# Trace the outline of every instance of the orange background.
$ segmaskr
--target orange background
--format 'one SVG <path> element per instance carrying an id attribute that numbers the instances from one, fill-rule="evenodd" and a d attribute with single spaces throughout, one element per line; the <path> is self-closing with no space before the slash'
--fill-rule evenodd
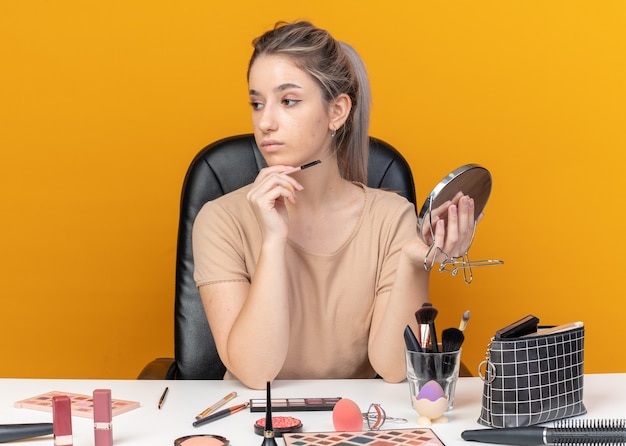
<path id="1" fill-rule="evenodd" d="M 150 358 L 173 355 L 173 300 L 175 249 L 179 193 L 186 167 L 196 152 L 214 139 L 251 131 L 245 74 L 251 39 L 281 20 L 308 19 L 358 48 L 369 67 L 374 95 L 371 134 L 393 143 L 411 161 L 420 201 L 447 172 L 469 162 L 487 166 L 494 176 L 494 190 L 470 254 L 474 258 L 505 259 L 505 266 L 474 270 L 474 284 L 464 285 L 462 278 L 433 273 L 432 298 L 439 311 L 438 328 L 455 325 L 466 308 L 473 312 L 462 357 L 473 371 L 482 358 L 494 330 L 531 312 L 547 324 L 583 320 L 586 325 L 586 372 L 626 372 L 624 324 L 624 202 L 622 193 L 625 140 L 626 68 L 626 7 L 623 1 L 463 0 L 459 1 L 315 2 L 299 7 L 292 0 L 278 0 L 269 5 L 256 2 L 162 1 L 3 0 L 0 10 L 0 185 L 2 216 L 0 223 L 0 350 L 3 356 L 0 377 L 134 378 Z"/>

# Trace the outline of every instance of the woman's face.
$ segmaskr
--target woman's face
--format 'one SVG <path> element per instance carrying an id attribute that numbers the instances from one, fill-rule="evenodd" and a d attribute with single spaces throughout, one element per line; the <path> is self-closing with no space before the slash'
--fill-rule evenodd
<path id="1" fill-rule="evenodd" d="M 265 55 L 257 58 L 251 66 L 248 82 L 255 139 L 268 164 L 298 166 L 320 158 L 325 158 L 329 150 L 331 141 L 329 107 L 323 99 L 320 88 L 309 75 L 294 65 L 288 57 L 277 55 Z"/>

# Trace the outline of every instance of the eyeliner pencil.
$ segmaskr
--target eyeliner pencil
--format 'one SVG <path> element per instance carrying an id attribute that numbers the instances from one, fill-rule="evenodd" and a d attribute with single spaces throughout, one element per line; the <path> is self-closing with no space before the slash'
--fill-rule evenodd
<path id="1" fill-rule="evenodd" d="M 164 403 L 169 390 L 169 387 L 166 387 L 163 392 L 158 402 L 158 410 L 159 408 L 160 410 Z"/>
<path id="2" fill-rule="evenodd" d="M 246 402 L 248 403 L 239 404 L 217 412 L 206 417 L 200 419 L 193 422 L 193 426 L 197 427 L 202 425 L 225 417 L 231 415 L 244 409 L 248 407 L 250 403 Z"/>

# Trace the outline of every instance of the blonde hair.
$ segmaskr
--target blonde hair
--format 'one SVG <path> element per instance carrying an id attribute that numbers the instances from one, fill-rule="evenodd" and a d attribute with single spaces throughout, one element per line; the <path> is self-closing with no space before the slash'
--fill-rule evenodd
<path id="1" fill-rule="evenodd" d="M 297 67 L 310 75 L 319 84 L 324 100 L 328 103 L 342 94 L 348 95 L 352 102 L 352 107 L 344 125 L 336 131 L 333 148 L 337 155 L 339 169 L 342 177 L 350 181 L 367 182 L 367 166 L 369 150 L 369 126 L 371 95 L 368 76 L 364 63 L 356 51 L 346 43 L 336 41 L 327 31 L 316 27 L 305 21 L 291 23 L 279 22 L 276 26 L 253 41 L 254 50 L 248 66 L 248 77 L 253 63 L 260 55 L 280 55 L 289 57 Z"/>

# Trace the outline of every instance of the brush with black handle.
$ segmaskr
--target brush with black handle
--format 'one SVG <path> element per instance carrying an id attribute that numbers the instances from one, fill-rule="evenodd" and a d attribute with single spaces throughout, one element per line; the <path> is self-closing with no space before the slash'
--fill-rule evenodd
<path id="1" fill-rule="evenodd" d="M 407 350 L 414 352 L 422 352 L 422 349 L 413 331 L 409 325 L 406 325 L 404 332 L 404 338 Z"/>
<path id="2" fill-rule="evenodd" d="M 607 446 L 626 445 L 626 419 L 616 419 L 612 420 L 604 419 L 586 419 L 582 420 L 567 420 L 556 423 L 554 427 L 541 427 L 537 426 L 510 428 L 468 430 L 461 433 L 463 440 L 497 444 L 520 446 L 551 445 L 567 446 L 590 445 L 600 445 Z"/>
<path id="3" fill-rule="evenodd" d="M 456 328 L 453 327 L 442 330 L 442 349 L 444 353 L 451 353 L 459 351 L 464 341 L 464 333 Z M 444 355 L 442 362 L 442 368 L 444 376 L 448 376 L 453 371 L 456 366 L 455 356 L 449 355 Z"/>
<path id="4" fill-rule="evenodd" d="M 53 432 L 53 423 L 33 423 L 29 424 L 0 424 L 0 443 L 26 439 L 40 436 L 51 435 Z"/>

